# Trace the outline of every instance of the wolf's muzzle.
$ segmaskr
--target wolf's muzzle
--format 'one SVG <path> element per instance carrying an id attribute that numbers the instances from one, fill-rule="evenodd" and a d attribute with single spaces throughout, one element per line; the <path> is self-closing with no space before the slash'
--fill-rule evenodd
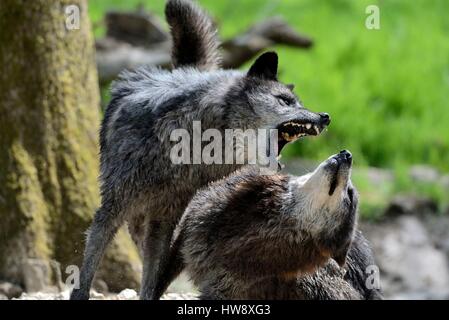
<path id="1" fill-rule="evenodd" d="M 332 174 L 331 182 L 330 183 L 329 196 L 332 196 L 335 191 L 336 187 L 337 188 L 342 167 L 346 167 L 348 170 L 352 165 L 352 155 L 349 151 L 345 150 L 341 150 L 340 153 L 334 156 L 330 159 L 329 169 L 333 171 Z"/>

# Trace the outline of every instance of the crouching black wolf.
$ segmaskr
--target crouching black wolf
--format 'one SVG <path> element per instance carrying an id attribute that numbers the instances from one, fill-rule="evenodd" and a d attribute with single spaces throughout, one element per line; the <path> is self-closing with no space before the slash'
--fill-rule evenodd
<path id="1" fill-rule="evenodd" d="M 348 299 L 382 299 L 381 291 L 369 281 L 369 268 L 374 266 L 374 259 L 368 243 L 361 233 L 356 230 L 358 195 L 350 179 L 353 156 L 346 150 L 325 160 L 313 173 L 299 177 L 287 175 L 261 175 L 253 168 L 246 168 L 224 179 L 213 183 L 196 194 L 188 206 L 177 229 L 172 253 L 179 261 L 177 270 L 171 269 L 172 278 L 185 267 L 200 291 L 202 299 L 329 299 L 333 300 Z"/>
<path id="2" fill-rule="evenodd" d="M 286 143 L 305 135 L 318 135 L 330 122 L 328 114 L 311 112 L 303 107 L 289 86 L 283 84 L 277 80 L 277 54 L 265 53 L 257 59 L 248 72 L 221 70 L 216 31 L 210 19 L 194 4 L 187 0 L 169 0 L 166 7 L 166 17 L 171 28 L 173 43 L 173 71 L 149 67 L 123 73 L 112 89 L 112 99 L 106 111 L 100 132 L 101 160 L 101 191 L 102 201 L 89 230 L 80 277 L 80 287 L 72 291 L 71 299 L 88 299 L 90 286 L 105 249 L 120 226 L 127 222 L 133 239 L 137 244 L 143 257 L 143 274 L 140 298 L 145 299 L 158 299 L 162 293 L 162 288 L 158 283 L 167 265 L 169 248 L 174 228 L 187 205 L 197 189 L 229 174 L 240 168 L 242 164 L 188 164 L 174 165 L 170 157 L 173 144 L 170 137 L 172 131 L 180 128 L 192 133 L 193 120 L 201 121 L 202 129 L 213 128 L 223 132 L 227 129 L 279 129 L 278 153 Z"/>

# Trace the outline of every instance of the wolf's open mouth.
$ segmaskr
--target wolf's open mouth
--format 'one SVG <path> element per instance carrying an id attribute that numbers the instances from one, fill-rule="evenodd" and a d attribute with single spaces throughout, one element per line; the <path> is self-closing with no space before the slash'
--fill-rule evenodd
<path id="1" fill-rule="evenodd" d="M 277 127 L 278 131 L 278 156 L 286 144 L 297 140 L 304 136 L 309 135 L 316 136 L 320 134 L 323 130 L 325 126 L 315 123 L 309 122 L 305 122 L 302 120 L 291 120 L 285 122 L 281 124 Z"/>

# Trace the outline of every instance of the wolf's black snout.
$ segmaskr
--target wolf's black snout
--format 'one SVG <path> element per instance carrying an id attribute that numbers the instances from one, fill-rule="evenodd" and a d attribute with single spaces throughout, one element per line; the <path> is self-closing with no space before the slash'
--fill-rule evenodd
<path id="1" fill-rule="evenodd" d="M 321 120 L 321 124 L 326 126 L 330 124 L 331 120 L 331 119 L 328 113 L 319 113 L 321 119 L 319 120 Z"/>
<path id="2" fill-rule="evenodd" d="M 349 161 L 350 160 L 352 160 L 352 154 L 347 150 L 344 150 L 340 151 L 340 156 L 341 154 L 342 158 Z"/>

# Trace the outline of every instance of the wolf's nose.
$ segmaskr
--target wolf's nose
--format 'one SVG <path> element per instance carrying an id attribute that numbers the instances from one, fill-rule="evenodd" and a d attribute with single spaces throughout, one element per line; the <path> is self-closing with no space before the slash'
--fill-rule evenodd
<path id="1" fill-rule="evenodd" d="M 330 124 L 331 120 L 331 119 L 328 113 L 319 113 L 320 117 L 321 117 L 321 121 L 322 125 L 326 125 L 326 126 Z"/>
<path id="2" fill-rule="evenodd" d="M 351 160 L 352 158 L 352 154 L 347 150 L 344 150 L 340 151 L 340 154 L 347 160 Z"/>

